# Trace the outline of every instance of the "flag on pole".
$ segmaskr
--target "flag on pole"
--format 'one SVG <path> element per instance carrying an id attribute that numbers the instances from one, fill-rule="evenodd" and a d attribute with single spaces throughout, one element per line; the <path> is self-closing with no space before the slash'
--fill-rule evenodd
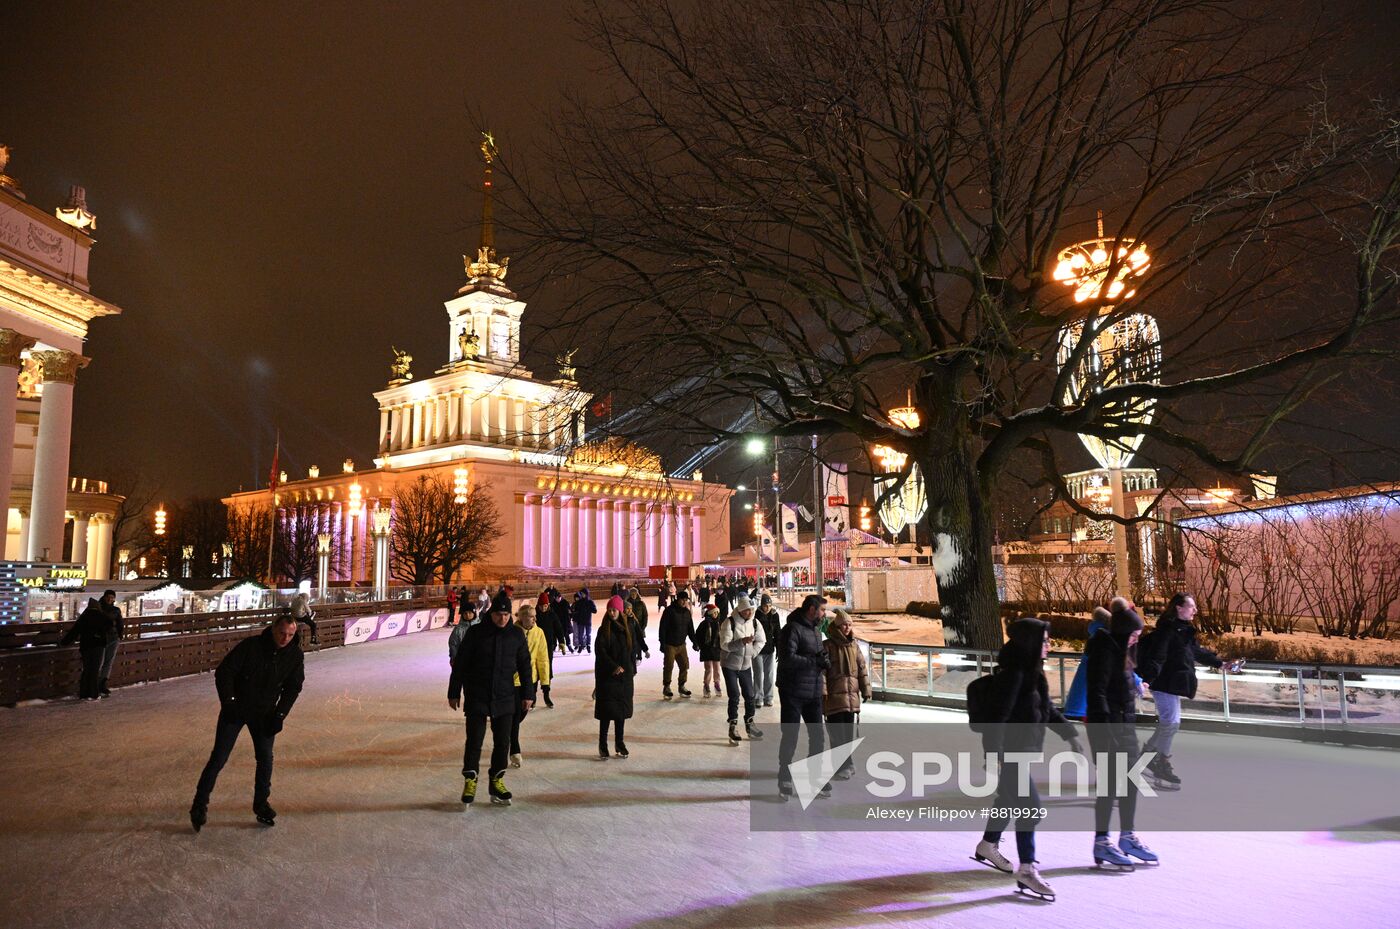
<path id="1" fill-rule="evenodd" d="M 591 411 L 594 417 L 598 419 L 610 419 L 612 414 L 612 394 L 610 391 L 605 397 L 593 403 L 591 407 Z"/>

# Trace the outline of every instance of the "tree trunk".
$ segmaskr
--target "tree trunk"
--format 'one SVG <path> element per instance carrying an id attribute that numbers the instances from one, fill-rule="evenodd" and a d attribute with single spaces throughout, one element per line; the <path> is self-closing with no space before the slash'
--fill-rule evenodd
<path id="1" fill-rule="evenodd" d="M 999 649 L 1004 640 L 992 555 L 993 519 L 980 486 L 975 463 L 967 441 L 956 441 L 941 454 L 921 462 L 929 504 L 927 523 L 933 544 L 938 591 L 947 640 L 978 649 Z"/>

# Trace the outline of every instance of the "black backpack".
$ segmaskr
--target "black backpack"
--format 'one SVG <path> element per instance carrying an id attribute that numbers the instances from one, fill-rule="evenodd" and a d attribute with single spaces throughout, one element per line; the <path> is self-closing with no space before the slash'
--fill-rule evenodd
<path id="1" fill-rule="evenodd" d="M 999 721 L 994 718 L 1000 687 L 995 671 L 977 678 L 967 685 L 966 696 L 969 727 L 975 732 L 984 733 L 989 726 Z"/>

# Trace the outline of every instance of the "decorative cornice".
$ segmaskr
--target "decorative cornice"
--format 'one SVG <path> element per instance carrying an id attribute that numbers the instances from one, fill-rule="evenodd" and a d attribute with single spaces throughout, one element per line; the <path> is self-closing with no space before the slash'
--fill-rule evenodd
<path id="1" fill-rule="evenodd" d="M 86 337 L 88 323 L 97 317 L 121 314 L 120 308 L 15 262 L 0 257 L 0 300 L 8 300 L 32 312 L 38 321 L 80 338 Z"/>
<path id="2" fill-rule="evenodd" d="M 18 368 L 22 363 L 22 353 L 36 345 L 37 339 L 22 334 L 12 329 L 0 329 L 0 365 Z"/>
<path id="3" fill-rule="evenodd" d="M 91 362 L 89 358 L 76 353 L 58 349 L 30 353 L 36 358 L 41 366 L 44 383 L 57 382 L 75 384 L 77 371 Z"/>

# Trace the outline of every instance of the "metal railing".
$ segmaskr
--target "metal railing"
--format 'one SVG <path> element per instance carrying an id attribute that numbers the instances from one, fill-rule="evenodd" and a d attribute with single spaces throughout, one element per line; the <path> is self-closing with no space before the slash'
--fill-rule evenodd
<path id="1" fill-rule="evenodd" d="M 1372 666 L 1251 662 L 1242 672 L 1231 674 L 1199 668 L 1197 697 L 1182 703 L 1182 719 L 1237 727 L 1288 727 L 1310 730 L 1368 731 L 1400 736 L 1400 669 Z M 965 708 L 967 684 L 993 669 L 996 652 L 958 647 L 861 642 L 871 668 L 872 688 L 877 695 L 952 708 Z M 1052 700 L 1062 707 L 1083 656 L 1079 653 L 1052 652 L 1046 659 L 1045 670 Z M 1140 702 L 1140 714 L 1151 715 L 1150 698 Z"/>

